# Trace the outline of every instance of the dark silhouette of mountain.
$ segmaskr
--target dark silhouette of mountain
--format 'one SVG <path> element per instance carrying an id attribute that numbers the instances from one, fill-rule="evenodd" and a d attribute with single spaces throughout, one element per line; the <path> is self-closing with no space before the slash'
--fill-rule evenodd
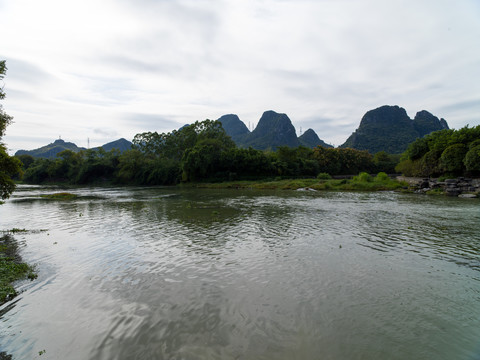
<path id="1" fill-rule="evenodd" d="M 358 128 L 346 141 L 340 148 L 352 148 L 360 150 L 367 150 L 373 154 L 383 150 L 389 153 L 396 154 L 404 152 L 409 144 L 418 138 L 437 130 L 448 129 L 448 124 L 444 119 L 440 120 L 425 110 L 418 112 L 414 120 L 410 119 L 405 110 L 398 106 L 390 106 L 386 105 L 376 109 L 368 111 L 363 117 Z"/>
<path id="2" fill-rule="evenodd" d="M 309 129 L 306 131 L 299 137 L 298 138 L 301 144 L 306 147 L 313 148 L 317 146 L 320 146 L 328 148 L 332 148 L 334 146 L 325 143 L 324 141 L 320 139 L 313 129 Z"/>
<path id="3" fill-rule="evenodd" d="M 62 139 L 58 139 L 52 143 L 34 150 L 18 150 L 15 154 L 15 156 L 27 154 L 37 158 L 42 158 L 55 159 L 60 152 L 66 150 L 70 150 L 74 152 L 78 152 L 82 150 L 86 150 L 87 148 L 79 147 L 75 144 L 70 142 L 66 142 Z M 121 153 L 131 148 L 132 143 L 122 138 L 121 139 L 111 142 L 101 146 L 105 151 L 109 151 L 114 148 L 118 149 Z M 91 149 L 94 150 L 99 149 L 100 147 Z"/>
<path id="4" fill-rule="evenodd" d="M 108 152 L 109 151 L 113 149 L 117 149 L 118 150 L 122 153 L 125 151 L 130 150 L 132 146 L 131 142 L 123 138 L 122 138 L 115 141 L 110 142 L 101 146 L 104 150 Z M 98 149 L 101 147 L 96 147 L 98 148 L 94 148 L 94 149 Z"/>
<path id="5" fill-rule="evenodd" d="M 47 158 L 52 159 L 56 158 L 57 154 L 65 150 L 70 150 L 76 152 L 86 149 L 84 148 L 80 148 L 75 144 L 70 142 L 66 142 L 62 139 L 58 139 L 52 143 L 44 146 L 37 149 L 31 150 L 18 150 L 15 154 L 15 156 L 27 154 L 38 158 Z"/>
<path id="6" fill-rule="evenodd" d="M 232 114 L 224 115 L 217 120 L 221 122 L 226 132 L 235 142 L 237 146 L 246 148 L 249 147 L 260 150 L 274 150 L 279 146 L 284 146 L 297 147 L 301 145 L 312 148 L 318 145 L 329 147 L 326 143 L 319 139 L 316 133 L 311 129 L 307 130 L 302 136 L 297 138 L 295 129 L 291 121 L 287 115 L 270 110 L 264 112 L 255 129 L 251 133 L 245 124 L 239 119 L 237 115 Z"/>
<path id="7" fill-rule="evenodd" d="M 250 134 L 250 132 L 245 124 L 241 121 L 237 115 L 233 114 L 222 115 L 218 120 L 222 123 L 222 126 L 226 132 L 232 139 L 236 143 L 241 143 L 243 139 L 244 139 L 246 135 Z"/>
<path id="8" fill-rule="evenodd" d="M 269 149 L 274 150 L 279 146 L 283 146 L 296 147 L 300 145 L 300 142 L 297 137 L 295 129 L 287 115 L 279 113 L 270 110 L 264 112 L 255 129 L 244 140 L 242 145 L 246 147 L 250 146 L 256 149 L 263 150 Z"/>
<path id="9" fill-rule="evenodd" d="M 449 128 L 447 123 L 445 119 L 439 119 L 435 116 L 425 110 L 423 110 L 419 112 L 418 111 L 413 121 L 415 130 L 417 131 L 420 138 L 434 131 L 441 130 Z"/>

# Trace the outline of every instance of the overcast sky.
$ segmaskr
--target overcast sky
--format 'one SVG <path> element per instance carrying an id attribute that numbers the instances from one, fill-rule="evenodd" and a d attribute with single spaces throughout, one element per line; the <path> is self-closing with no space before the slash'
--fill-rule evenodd
<path id="1" fill-rule="evenodd" d="M 7 97 L 2 102 L 5 111 L 14 117 L 14 123 L 8 127 L 4 139 L 11 154 L 20 149 L 34 149 L 60 138 L 83 146 L 98 146 L 122 137 L 131 140 L 136 133 L 147 131 L 167 132 L 197 120 L 216 119 L 225 114 L 234 113 L 248 126 L 253 127 L 266 109 L 288 114 L 300 136 L 300 130 L 314 129 L 322 140 L 338 146 L 357 128 L 365 112 L 386 104 L 403 106 L 412 119 L 419 110 L 427 110 L 439 117 L 444 117 L 452 128 L 480 125 L 480 0 L 317 0 L 80 0 L 0 0 L 0 59 L 6 59 L 8 70 L 3 84 Z"/>

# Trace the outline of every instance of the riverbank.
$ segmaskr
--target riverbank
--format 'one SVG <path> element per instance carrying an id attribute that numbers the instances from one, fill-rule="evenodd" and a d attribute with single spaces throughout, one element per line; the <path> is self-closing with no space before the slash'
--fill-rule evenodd
<path id="1" fill-rule="evenodd" d="M 376 176 L 372 176 L 366 173 L 362 173 L 350 179 L 291 179 L 248 181 L 236 181 L 216 183 L 193 183 L 182 185 L 188 187 L 218 189 L 262 189 L 285 190 L 326 191 L 324 190 L 339 191 L 383 191 L 404 190 L 408 190 L 408 183 L 392 179 L 384 173 L 380 173 Z"/>
<path id="2" fill-rule="evenodd" d="M 463 197 L 470 198 L 480 197 L 480 179 L 476 178 L 469 178 L 461 177 L 448 179 L 440 178 L 430 178 L 408 177 L 401 176 L 396 179 L 405 182 L 409 184 L 409 188 L 416 193 L 435 195 L 442 195 Z"/>
<path id="3" fill-rule="evenodd" d="M 0 238 L 0 305 L 14 298 L 18 294 L 13 285 L 15 281 L 26 279 L 34 280 L 37 276 L 35 272 L 34 267 L 23 262 L 18 251 L 18 245 L 12 234 L 19 232 L 24 232 L 27 230 L 17 229 L 13 229 L 4 233 Z"/>

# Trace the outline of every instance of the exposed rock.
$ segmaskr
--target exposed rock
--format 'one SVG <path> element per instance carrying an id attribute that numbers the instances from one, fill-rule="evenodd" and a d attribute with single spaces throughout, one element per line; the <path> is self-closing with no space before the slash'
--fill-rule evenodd
<path id="1" fill-rule="evenodd" d="M 467 196 L 461 196 L 472 198 L 478 196 L 470 193 L 480 193 L 480 182 L 477 178 L 476 180 L 460 177 L 456 179 L 447 179 L 442 182 L 440 182 L 434 179 L 422 179 L 412 186 L 417 189 L 416 192 L 421 193 L 426 193 L 432 190 L 437 189 L 443 189 L 446 195 L 451 196 L 469 195 Z"/>
<path id="2" fill-rule="evenodd" d="M 475 194 L 461 194 L 459 195 L 458 196 L 458 197 L 463 198 L 477 198 L 477 195 Z"/>

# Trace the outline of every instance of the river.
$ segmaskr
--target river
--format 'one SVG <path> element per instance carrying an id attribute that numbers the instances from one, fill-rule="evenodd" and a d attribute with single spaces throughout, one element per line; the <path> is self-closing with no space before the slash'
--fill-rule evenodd
<path id="1" fill-rule="evenodd" d="M 0 209 L 0 229 L 24 228 L 31 231 L 14 235 L 20 245 L 23 260 L 37 266 L 38 279 L 19 283 L 20 295 L 0 308 L 0 351 L 19 359 L 302 359 L 453 359 L 480 360 L 480 202 L 476 199 L 464 199 L 383 192 L 370 193 L 184 189 L 178 188 L 80 188 L 67 190 L 80 196 L 76 200 L 60 201 L 41 199 L 37 195 L 63 190 L 47 187 L 21 186 Z"/>

